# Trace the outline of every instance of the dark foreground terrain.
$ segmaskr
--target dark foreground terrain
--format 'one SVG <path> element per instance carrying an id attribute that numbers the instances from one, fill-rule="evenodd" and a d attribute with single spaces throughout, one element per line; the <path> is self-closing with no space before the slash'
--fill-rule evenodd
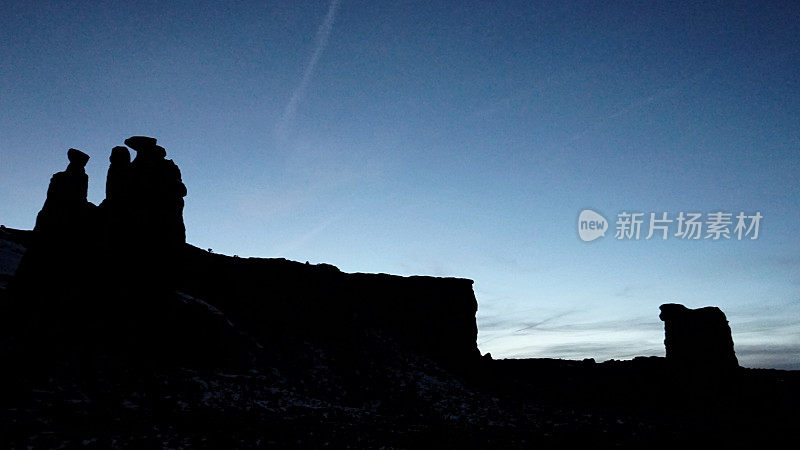
<path id="1" fill-rule="evenodd" d="M 263 447 L 346 448 L 531 448 L 557 446 L 690 447 L 764 447 L 783 439 L 793 442 L 799 417 L 800 377 L 797 372 L 737 368 L 723 371 L 699 371 L 676 367 L 663 358 L 638 358 L 632 361 L 494 360 L 477 354 L 474 316 L 476 305 L 469 280 L 342 273 L 332 266 L 300 264 L 288 261 L 232 258 L 185 246 L 172 288 L 147 286 L 121 289 L 105 284 L 85 291 L 56 286 L 44 290 L 50 297 L 37 299 L 35 308 L 20 302 L 13 290 L 13 272 L 30 240 L 29 232 L 0 229 L 0 300 L 3 306 L 3 331 L 0 346 L 0 448 L 248 448 Z"/>

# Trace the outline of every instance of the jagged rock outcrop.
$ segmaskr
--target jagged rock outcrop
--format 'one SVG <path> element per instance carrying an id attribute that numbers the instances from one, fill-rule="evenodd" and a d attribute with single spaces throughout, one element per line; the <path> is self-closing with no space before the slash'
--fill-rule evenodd
<path id="1" fill-rule="evenodd" d="M 735 352 L 730 328 L 724 313 L 718 307 L 707 307 L 695 309 L 690 309 L 680 304 L 665 304 L 660 306 L 660 318 L 665 324 L 665 337 L 666 357 L 668 362 L 675 367 L 697 370 L 723 370 L 734 369 L 738 367 L 738 361 Z"/>
<path id="2" fill-rule="evenodd" d="M 175 294 L 174 285 L 179 271 L 175 264 L 185 240 L 182 215 L 183 201 L 186 191 L 176 165 L 165 158 L 166 153 L 154 138 L 134 137 L 125 141 L 139 152 L 137 159 L 131 163 L 128 148 L 116 146 L 111 153 L 106 189 L 107 197 L 99 208 L 87 201 L 88 177 L 84 168 L 90 156 L 73 148 L 68 151 L 69 164 L 66 170 L 53 175 L 43 207 L 39 215 L 27 249 L 9 285 L 10 294 L 2 306 L 6 308 L 8 324 L 2 331 L 16 336 L 30 355 L 63 355 L 78 349 L 83 353 L 101 351 L 122 354 L 139 351 L 148 357 L 163 356 L 162 360 L 175 359 L 187 354 L 206 354 L 206 360 L 213 365 L 221 359 L 209 355 L 221 353 L 207 351 L 212 347 L 204 337 L 216 335 L 233 336 L 219 320 L 204 321 Z M 236 339 L 222 339 L 221 346 L 228 344 L 228 354 L 241 354 L 242 347 Z M 203 327 L 201 323 L 223 325 Z"/>

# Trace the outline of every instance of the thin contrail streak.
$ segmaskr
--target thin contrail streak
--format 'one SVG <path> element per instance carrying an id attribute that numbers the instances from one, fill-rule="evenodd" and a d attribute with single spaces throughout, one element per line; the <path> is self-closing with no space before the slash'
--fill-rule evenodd
<path id="1" fill-rule="evenodd" d="M 341 0 L 332 0 L 329 6 L 328 11 L 322 23 L 318 28 L 314 50 L 303 74 L 301 81 L 294 91 L 290 99 L 285 108 L 277 128 L 279 137 L 284 137 L 288 127 L 296 112 L 299 103 L 303 98 L 312 77 L 314 71 L 319 59 L 326 47 L 334 24 L 336 12 Z"/>
<path id="2" fill-rule="evenodd" d="M 706 77 L 712 72 L 712 68 L 708 68 L 684 79 L 674 86 L 666 88 L 656 92 L 649 96 L 641 98 L 630 103 L 626 106 L 617 110 L 610 114 L 594 122 L 593 124 L 582 131 L 572 136 L 566 143 L 569 144 L 576 142 L 588 134 L 596 131 L 602 127 L 608 121 L 630 113 L 639 108 L 661 101 L 665 99 L 679 94 L 682 90 Z"/>

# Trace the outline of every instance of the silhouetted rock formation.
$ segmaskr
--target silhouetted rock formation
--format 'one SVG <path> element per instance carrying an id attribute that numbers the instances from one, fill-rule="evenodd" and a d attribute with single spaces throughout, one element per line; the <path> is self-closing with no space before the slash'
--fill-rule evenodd
<path id="1" fill-rule="evenodd" d="M 54 174 L 50 181 L 45 202 L 37 217 L 30 249 L 23 258 L 14 283 L 19 286 L 24 285 L 29 290 L 59 289 L 65 292 L 73 291 L 83 272 L 91 270 L 92 260 L 89 249 L 94 244 L 93 237 L 95 222 L 95 205 L 87 201 L 88 177 L 84 168 L 90 157 L 77 149 L 69 149 L 67 153 L 69 163 L 65 171 Z"/>
<path id="2" fill-rule="evenodd" d="M 724 313 L 718 307 L 707 307 L 691 310 L 680 304 L 665 304 L 660 306 L 660 318 L 665 324 L 665 344 L 667 361 L 674 366 L 684 368 L 703 371 L 708 370 L 721 370 L 734 369 L 738 367 L 738 361 L 735 355 L 731 331 Z"/>
<path id="3" fill-rule="evenodd" d="M 77 334 L 100 336 L 120 354 L 144 353 L 161 360 L 185 358 L 187 354 L 198 355 L 194 365 L 232 360 L 221 357 L 227 352 L 199 351 L 204 348 L 226 349 L 239 362 L 254 358 L 252 343 L 259 342 L 270 349 L 291 354 L 311 342 L 333 343 L 343 360 L 352 360 L 366 343 L 386 339 L 452 368 L 465 368 L 478 362 L 476 314 L 477 308 L 471 280 L 424 277 L 401 277 L 382 274 L 344 274 L 333 266 L 302 264 L 283 260 L 245 259 L 212 254 L 186 245 L 182 213 L 185 190 L 179 170 L 153 138 L 135 135 L 124 142 L 138 153 L 132 162 L 127 147 L 113 147 L 106 183 L 106 197 L 94 215 L 83 217 L 74 224 L 65 219 L 43 221 L 33 237 L 51 233 L 54 239 L 35 243 L 24 257 L 22 266 L 31 268 L 28 278 L 47 288 L 40 291 L 29 288 L 35 283 L 27 283 L 19 292 L 21 315 L 31 317 L 27 329 L 48 331 L 36 344 L 45 347 L 47 341 L 69 341 Z M 87 177 L 83 169 L 88 156 L 71 149 L 68 174 L 56 174 L 42 217 L 77 217 L 86 202 Z M 52 257 L 53 248 L 78 259 L 70 262 Z M 42 271 L 42 261 L 58 260 L 60 264 Z M 64 230 L 83 230 L 80 240 Z M 41 283 L 67 274 L 61 283 Z M 88 338 L 75 344 L 86 347 Z M 210 305 L 208 310 L 190 305 Z M 208 336 L 218 336 L 213 346 Z"/>
<path id="4" fill-rule="evenodd" d="M 121 146 L 112 147 L 112 152 L 109 158 L 110 164 L 107 175 L 106 190 L 106 198 L 105 202 L 114 202 L 124 204 L 128 203 L 131 193 L 131 159 L 129 150 L 125 147 Z"/>
<path id="5" fill-rule="evenodd" d="M 176 248 L 185 242 L 185 229 L 182 215 L 184 204 L 183 198 L 187 193 L 186 186 L 182 183 L 180 170 L 172 160 L 165 159 L 166 153 L 163 147 L 156 145 L 156 139 L 142 136 L 135 136 L 125 140 L 126 144 L 138 153 L 131 164 L 131 187 L 133 215 L 136 221 L 135 226 L 142 244 L 149 248 Z"/>
<path id="6" fill-rule="evenodd" d="M 66 171 L 53 174 L 43 208 L 38 216 L 29 247 L 22 258 L 10 287 L 11 296 L 7 303 L 12 328 L 31 354 L 62 354 L 78 347 L 84 353 L 98 346 L 116 348 L 116 353 L 125 353 L 126 349 L 149 349 L 143 353 L 170 355 L 172 359 L 184 354 L 203 353 L 181 344 L 205 342 L 203 337 L 218 334 L 199 325 L 203 321 L 183 319 L 192 317 L 191 310 L 171 289 L 179 274 L 178 258 L 185 240 L 182 212 L 186 190 L 176 165 L 165 158 L 165 152 L 153 138 L 133 137 L 127 141 L 139 151 L 138 159 L 131 163 L 128 148 L 115 146 L 111 153 L 106 189 L 107 196 L 99 208 L 87 201 L 88 177 L 84 168 L 90 156 L 75 149 L 68 150 L 69 164 Z M 229 349 L 235 353 L 240 344 Z"/>
<path id="7" fill-rule="evenodd" d="M 69 163 L 65 171 L 54 174 L 50 181 L 45 202 L 37 217 L 36 224 L 34 230 L 42 248 L 47 247 L 48 259 L 56 258 L 57 261 L 52 261 L 56 266 L 66 262 L 65 258 L 70 257 L 73 250 L 85 244 L 92 230 L 94 205 L 87 201 L 88 177 L 84 168 L 90 157 L 77 149 L 68 149 L 68 155 Z"/>
<path id="8" fill-rule="evenodd" d="M 157 144 L 155 137 L 133 136 L 124 142 L 137 151 L 137 157 L 131 162 L 127 147 L 117 146 L 112 149 L 106 184 L 106 198 L 97 209 L 87 201 L 88 179 L 84 167 L 89 159 L 88 155 L 75 149 L 68 150 L 69 164 L 66 171 L 53 174 L 43 208 L 37 217 L 34 244 L 22 262 L 16 285 L 26 284 L 31 271 L 33 277 L 52 281 L 49 286 L 61 286 L 81 276 L 79 272 L 100 274 L 99 284 L 109 281 L 113 284 L 119 281 L 118 275 L 135 268 L 136 285 L 166 283 L 173 273 L 177 255 L 185 241 L 185 230 L 182 214 L 187 191 L 177 165 L 165 158 L 167 152 Z"/>
<path id="9" fill-rule="evenodd" d="M 47 195 L 44 205 L 37 218 L 34 230 L 44 236 L 60 235 L 68 239 L 71 234 L 86 227 L 88 220 L 89 209 L 93 206 L 87 201 L 88 177 L 85 171 L 85 166 L 89 159 L 88 155 L 76 149 L 68 149 L 68 155 L 69 163 L 66 170 L 53 175 L 48 188 Z"/>
<path id="10" fill-rule="evenodd" d="M 133 225 L 134 220 L 131 161 L 129 149 L 121 146 L 117 146 L 112 149 L 106 183 L 106 198 L 100 205 L 104 242 L 104 246 L 109 254 L 124 254 L 129 259 L 134 247 L 131 243 L 133 234 L 137 232 Z M 128 265 L 121 261 L 112 261 L 123 265 L 118 269 L 122 269 Z"/>

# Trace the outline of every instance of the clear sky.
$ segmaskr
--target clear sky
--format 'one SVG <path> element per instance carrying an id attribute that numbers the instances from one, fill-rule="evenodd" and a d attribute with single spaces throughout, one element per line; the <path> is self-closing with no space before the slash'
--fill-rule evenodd
<path id="1" fill-rule="evenodd" d="M 89 153 L 89 201 L 102 202 L 110 149 L 132 135 L 153 135 L 180 167 L 189 192 L 184 213 L 189 243 L 221 253 L 332 263 L 345 271 L 466 277 L 476 281 L 480 349 L 497 357 L 625 358 L 664 354 L 659 304 L 718 305 L 728 316 L 742 365 L 800 369 L 800 183 L 800 8 L 796 2 L 698 2 L 376 1 L 137 1 L 3 2 L 0 6 L 0 224 L 30 229 L 42 204 L 51 174 L 66 168 L 66 150 L 72 146 Z M 717 212 L 762 214 L 758 239 L 680 240 L 674 222 L 668 239 L 646 238 L 649 215 Z M 578 238 L 577 215 L 588 207 L 611 222 L 606 236 L 588 243 Z M 640 240 L 615 239 L 615 223 L 620 212 L 643 212 L 646 218 Z"/>

